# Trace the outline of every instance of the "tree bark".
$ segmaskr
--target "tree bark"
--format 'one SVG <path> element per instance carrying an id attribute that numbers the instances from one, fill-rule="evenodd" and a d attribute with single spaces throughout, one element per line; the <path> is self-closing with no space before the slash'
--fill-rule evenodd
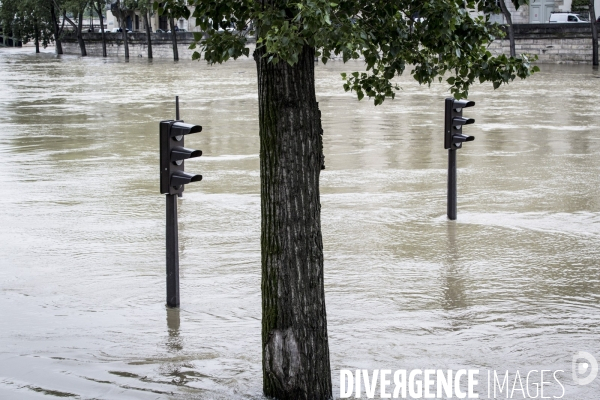
<path id="1" fill-rule="evenodd" d="M 511 14 L 505 2 L 507 0 L 500 0 L 499 3 L 502 12 L 507 22 L 507 26 L 509 38 L 510 48 L 510 57 L 516 57 L 516 53 L 514 33 Z"/>
<path id="2" fill-rule="evenodd" d="M 74 28 L 76 32 L 76 34 L 82 57 L 87 55 L 85 47 L 85 44 L 82 37 L 82 28 L 83 10 L 78 13 L 79 20 L 77 24 L 74 23 L 71 19 L 67 17 L 66 12 L 67 11 L 63 10 L 63 20 L 65 20 L 69 22 Z"/>
<path id="3" fill-rule="evenodd" d="M 50 7 L 52 22 L 54 30 L 55 50 L 56 54 L 63 55 L 62 43 L 60 38 L 65 24 L 65 20 L 63 18 L 62 26 L 59 28 L 58 20 L 56 10 L 53 3 L 51 3 Z"/>
<path id="4" fill-rule="evenodd" d="M 149 24 L 149 20 L 150 20 L 148 16 L 149 10 L 148 12 L 144 12 L 143 19 L 144 17 L 144 21 L 146 28 L 148 53 L 147 57 L 150 59 L 154 58 L 153 57 L 152 50 L 151 28 Z"/>
<path id="5" fill-rule="evenodd" d="M 34 28 L 35 32 L 34 34 L 35 38 L 34 38 L 36 53 L 40 53 L 40 32 L 38 20 L 36 19 L 34 23 Z"/>
<path id="6" fill-rule="evenodd" d="M 94 0 L 93 5 L 93 6 L 96 12 L 98 13 L 99 17 L 101 33 L 102 37 L 102 41 L 103 57 L 107 57 L 106 40 L 105 32 L 104 28 L 102 8 L 102 3 L 95 1 Z"/>
<path id="7" fill-rule="evenodd" d="M 592 45 L 593 49 L 592 60 L 593 66 L 599 66 L 598 53 L 598 35 L 596 23 L 596 16 L 595 11 L 594 0 L 590 0 L 589 10 L 590 14 L 590 18 L 592 30 Z"/>
<path id="8" fill-rule="evenodd" d="M 128 35 L 127 33 L 126 18 L 123 12 L 121 10 L 121 21 L 120 19 L 122 32 L 123 37 L 124 49 L 125 59 L 129 59 Z"/>
<path id="9" fill-rule="evenodd" d="M 85 43 L 82 36 L 83 24 L 84 13 L 84 9 L 82 8 L 83 9 L 79 10 L 78 17 L 79 20 L 77 26 L 77 37 L 81 52 L 81 56 L 83 57 L 87 56 L 87 52 L 86 50 Z"/>
<path id="10" fill-rule="evenodd" d="M 319 178 L 323 163 L 321 119 L 314 87 L 314 49 L 305 46 L 296 65 L 292 66 L 284 62 L 268 63 L 261 48 L 254 52 L 258 75 L 260 146 L 261 198 L 262 330 L 263 386 L 264 394 L 279 399 L 330 399 L 332 395 L 323 274 L 323 251 L 320 216 Z"/>
<path id="11" fill-rule="evenodd" d="M 173 49 L 173 53 L 174 61 L 178 61 L 179 57 L 178 56 L 177 39 L 177 35 L 175 29 L 174 19 L 173 17 L 169 17 L 169 21 L 171 30 Z"/>

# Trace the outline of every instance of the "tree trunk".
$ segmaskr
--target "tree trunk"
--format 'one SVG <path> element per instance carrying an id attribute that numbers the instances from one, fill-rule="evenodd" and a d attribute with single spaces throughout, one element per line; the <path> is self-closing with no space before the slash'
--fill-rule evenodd
<path id="1" fill-rule="evenodd" d="M 151 28 L 149 24 L 149 20 L 148 13 L 150 12 L 144 12 L 143 19 L 144 17 L 144 23 L 146 27 L 147 40 L 147 44 L 148 58 L 151 59 L 153 58 L 152 49 Z"/>
<path id="2" fill-rule="evenodd" d="M 516 57 L 515 41 L 514 36 L 514 31 L 512 21 L 511 14 L 506 5 L 505 0 L 500 0 L 499 3 L 502 12 L 505 18 L 506 18 L 509 38 L 510 48 L 510 57 Z"/>
<path id="3" fill-rule="evenodd" d="M 175 29 L 174 19 L 175 18 L 171 17 L 169 19 L 171 31 L 173 48 L 173 56 L 175 61 L 178 61 L 179 57 L 178 56 L 177 39 L 177 35 Z"/>
<path id="4" fill-rule="evenodd" d="M 104 28 L 102 8 L 102 3 L 94 2 L 94 7 L 99 16 L 100 26 L 102 38 L 103 57 L 107 57 L 106 40 L 105 32 Z"/>
<path id="5" fill-rule="evenodd" d="M 261 194 L 262 334 L 263 382 L 264 395 L 280 399 L 330 399 L 332 395 L 323 274 L 323 250 L 320 217 L 319 177 L 323 164 L 321 119 L 314 88 L 314 49 L 305 46 L 296 65 L 292 66 L 285 62 L 268 63 L 261 48 L 254 52 L 258 75 Z"/>
<path id="6" fill-rule="evenodd" d="M 592 37 L 593 57 L 592 61 L 594 67 L 599 65 L 598 54 L 598 35 L 596 23 L 596 17 L 594 4 L 594 0 L 590 0 L 589 10 L 590 14 L 590 18 L 592 30 Z"/>
<path id="7" fill-rule="evenodd" d="M 129 56 L 128 37 L 126 23 L 126 18 L 123 14 L 123 12 L 121 12 L 121 26 L 123 38 L 124 48 L 125 58 L 129 60 Z"/>
<path id="8" fill-rule="evenodd" d="M 40 39 L 40 32 L 39 25 L 37 19 L 36 19 L 34 27 L 35 33 L 34 32 L 35 37 L 34 40 L 35 44 L 36 54 L 39 53 L 40 53 L 40 43 L 39 45 Z"/>
<path id="9" fill-rule="evenodd" d="M 62 43 L 60 38 L 62 33 L 62 28 L 59 28 L 58 20 L 57 16 L 56 11 L 53 4 L 50 5 L 50 6 L 52 22 L 54 30 L 55 49 L 56 53 L 57 54 L 61 55 L 63 54 Z M 63 28 L 64 26 L 64 18 L 63 20 Z"/>
<path id="10" fill-rule="evenodd" d="M 84 12 L 84 9 L 81 9 L 78 14 L 78 18 L 77 31 L 77 38 L 80 48 L 81 52 L 81 56 L 83 57 L 87 56 L 86 47 L 85 48 L 85 43 L 82 36 Z"/>

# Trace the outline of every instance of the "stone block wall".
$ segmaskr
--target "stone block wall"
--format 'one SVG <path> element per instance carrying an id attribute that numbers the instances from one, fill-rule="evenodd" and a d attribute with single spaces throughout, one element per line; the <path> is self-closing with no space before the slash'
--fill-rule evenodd
<path id="1" fill-rule="evenodd" d="M 173 50 L 171 38 L 171 34 L 158 34 L 152 33 L 152 49 L 154 58 L 173 58 Z M 128 33 L 129 57 L 147 57 L 147 42 L 145 33 Z M 124 49 L 122 33 L 106 33 L 107 49 L 107 57 L 124 57 Z M 99 33 L 85 33 L 83 36 L 88 56 L 102 56 L 102 35 Z M 189 47 L 193 40 L 193 34 L 188 32 L 177 34 L 179 59 L 191 59 L 194 50 L 190 50 Z M 75 36 L 65 36 L 63 40 L 63 52 L 67 54 L 80 55 L 80 49 Z"/>
<path id="2" fill-rule="evenodd" d="M 591 28 L 590 24 L 551 24 L 514 24 L 516 53 L 523 53 L 537 55 L 539 63 L 592 63 L 592 49 Z M 173 58 L 171 34 L 152 34 L 153 58 Z M 134 33 L 128 35 L 130 57 L 147 57 L 146 33 Z M 107 38 L 107 53 L 109 57 L 124 57 L 124 47 L 121 33 L 108 33 Z M 178 50 L 180 60 L 191 59 L 194 50 L 188 48 L 193 40 L 193 34 L 189 32 L 178 33 Z M 87 52 L 89 56 L 102 56 L 102 50 L 101 33 L 86 33 L 84 37 Z M 507 38 L 495 40 L 488 48 L 495 55 L 503 54 L 510 55 L 509 42 Z M 63 41 L 63 53 L 77 55 L 81 53 L 75 36 L 66 36 Z M 600 24 L 596 25 L 600 31 Z"/>
<path id="3" fill-rule="evenodd" d="M 592 49 L 591 26 L 587 24 L 518 24 L 514 24 L 516 54 L 530 54 L 538 56 L 538 63 L 592 63 Z M 490 52 L 495 55 L 503 54 L 510 55 L 510 46 L 508 38 L 495 40 L 489 47 Z M 600 31 L 600 24 L 596 25 Z"/>

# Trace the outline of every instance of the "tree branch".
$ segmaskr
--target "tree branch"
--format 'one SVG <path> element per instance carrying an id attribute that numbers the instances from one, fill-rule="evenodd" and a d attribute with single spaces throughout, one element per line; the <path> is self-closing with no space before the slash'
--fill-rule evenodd
<path id="1" fill-rule="evenodd" d="M 66 11 L 63 11 L 63 25 L 64 27 L 64 23 L 65 19 L 67 21 L 77 30 L 77 26 L 70 18 L 66 16 Z"/>

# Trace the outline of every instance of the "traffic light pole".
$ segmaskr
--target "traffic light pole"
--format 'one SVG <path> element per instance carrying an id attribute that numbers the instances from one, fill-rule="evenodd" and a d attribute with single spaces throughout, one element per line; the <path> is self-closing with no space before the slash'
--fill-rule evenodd
<path id="1" fill-rule="evenodd" d="M 456 150 L 452 149 L 448 149 L 448 182 L 447 205 L 447 215 L 450 220 L 456 220 L 457 216 L 457 178 L 456 155 Z"/>
<path id="2" fill-rule="evenodd" d="M 457 150 L 462 148 L 463 143 L 473 141 L 474 137 L 463 134 L 463 127 L 474 123 L 475 119 L 463 117 L 463 109 L 475 105 L 475 101 L 463 100 L 457 100 L 453 98 L 445 98 L 445 105 L 444 142 L 444 148 L 448 150 L 448 181 L 447 204 L 447 215 L 449 220 L 456 220 L 457 216 L 457 178 L 456 155 Z"/>
<path id="3" fill-rule="evenodd" d="M 184 160 L 201 156 L 203 151 L 184 147 L 184 136 L 202 131 L 202 127 L 194 124 L 185 123 L 179 119 L 179 99 L 177 95 L 176 100 L 176 120 L 165 120 L 160 122 L 159 127 L 160 157 L 160 193 L 166 194 L 166 265 L 167 307 L 180 307 L 179 271 L 178 234 L 177 207 L 177 198 L 182 196 L 185 184 L 202 180 L 202 175 L 192 174 L 184 171 Z"/>
<path id="4" fill-rule="evenodd" d="M 167 286 L 167 307 L 179 307 L 180 303 L 179 274 L 178 232 L 177 209 L 177 195 L 166 194 L 166 264 Z"/>
<path id="5" fill-rule="evenodd" d="M 166 250 L 167 302 L 167 307 L 179 307 L 180 303 L 179 274 L 178 230 L 177 209 L 177 200 L 178 194 L 166 194 Z M 176 95 L 176 120 L 180 119 L 179 106 L 179 97 Z"/>

